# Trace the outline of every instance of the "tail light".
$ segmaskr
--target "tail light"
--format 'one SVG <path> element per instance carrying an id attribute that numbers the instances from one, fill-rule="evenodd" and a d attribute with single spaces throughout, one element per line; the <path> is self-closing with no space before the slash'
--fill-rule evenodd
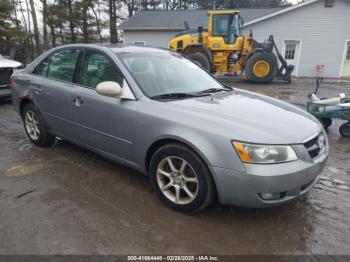
<path id="1" fill-rule="evenodd" d="M 8 85 L 11 89 L 13 85 L 13 81 L 15 80 L 15 77 L 13 76 L 11 76 L 8 82 Z"/>

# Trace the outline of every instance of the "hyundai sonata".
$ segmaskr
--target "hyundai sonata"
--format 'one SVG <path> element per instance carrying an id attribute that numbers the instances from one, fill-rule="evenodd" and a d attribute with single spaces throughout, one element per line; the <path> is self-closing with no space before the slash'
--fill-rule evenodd
<path id="1" fill-rule="evenodd" d="M 305 111 L 287 103 L 261 95 L 225 86 L 203 69 L 181 55 L 165 50 L 134 46 L 112 47 L 76 44 L 59 47 L 43 54 L 25 69 L 14 73 L 12 80 L 12 96 L 14 107 L 23 119 L 25 130 L 31 142 L 38 146 L 49 146 L 57 136 L 148 174 L 153 190 L 166 205 L 183 212 L 197 212 L 206 207 L 215 199 L 224 204 L 258 208 L 282 204 L 297 198 L 310 190 L 325 165 L 329 149 L 324 130 L 316 119 Z"/>

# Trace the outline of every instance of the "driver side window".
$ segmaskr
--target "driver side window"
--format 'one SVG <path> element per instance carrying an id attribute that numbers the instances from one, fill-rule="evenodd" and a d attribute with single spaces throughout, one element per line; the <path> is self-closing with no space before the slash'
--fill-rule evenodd
<path id="1" fill-rule="evenodd" d="M 81 77 L 80 81 L 82 85 L 95 89 L 98 84 L 105 81 L 111 81 L 118 82 L 122 87 L 123 83 L 123 77 L 121 73 L 117 69 L 112 62 L 99 52 L 89 51 L 85 57 L 81 73 Z"/>

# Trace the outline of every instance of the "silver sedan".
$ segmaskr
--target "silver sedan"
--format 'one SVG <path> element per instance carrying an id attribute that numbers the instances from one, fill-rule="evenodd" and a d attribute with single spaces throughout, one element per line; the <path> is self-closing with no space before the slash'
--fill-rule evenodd
<path id="1" fill-rule="evenodd" d="M 166 205 L 183 212 L 197 212 L 208 206 L 215 199 L 224 204 L 258 208 L 278 205 L 295 199 L 309 191 L 315 183 L 326 162 L 329 151 L 327 137 L 319 122 L 307 112 L 282 101 L 242 90 L 226 87 L 203 69 L 180 55 L 169 51 L 143 47 L 110 47 L 94 45 L 67 45 L 52 50 L 42 55 L 25 69 L 15 73 L 12 78 L 12 98 L 14 107 L 23 119 L 25 131 L 33 144 L 40 146 L 49 146 L 57 136 L 147 174 L 154 190 Z"/>

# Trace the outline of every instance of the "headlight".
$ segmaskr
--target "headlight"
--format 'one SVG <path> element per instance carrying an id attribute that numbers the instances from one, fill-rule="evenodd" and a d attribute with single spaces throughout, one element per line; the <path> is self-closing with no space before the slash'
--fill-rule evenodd
<path id="1" fill-rule="evenodd" d="M 238 142 L 233 142 L 233 145 L 240 158 L 242 162 L 247 163 L 269 164 L 287 162 L 297 160 L 296 154 L 292 147 L 287 145 L 263 145 L 253 144 Z"/>

